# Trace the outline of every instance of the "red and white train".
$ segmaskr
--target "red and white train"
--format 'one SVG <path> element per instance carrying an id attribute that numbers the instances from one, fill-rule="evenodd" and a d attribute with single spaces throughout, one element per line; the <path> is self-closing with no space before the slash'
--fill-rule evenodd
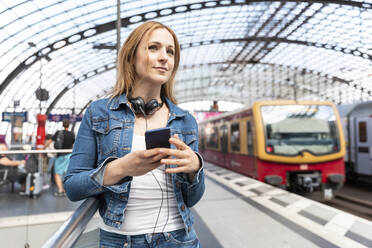
<path id="1" fill-rule="evenodd" d="M 344 160 L 345 150 L 344 138 L 339 115 L 334 105 L 329 102 L 305 101 L 263 101 L 256 103 L 251 107 L 232 112 L 222 114 L 199 123 L 200 152 L 205 160 L 264 182 L 298 192 L 311 192 L 318 191 L 322 192 L 322 200 L 329 200 L 333 198 L 335 191 L 341 188 L 345 180 Z"/>

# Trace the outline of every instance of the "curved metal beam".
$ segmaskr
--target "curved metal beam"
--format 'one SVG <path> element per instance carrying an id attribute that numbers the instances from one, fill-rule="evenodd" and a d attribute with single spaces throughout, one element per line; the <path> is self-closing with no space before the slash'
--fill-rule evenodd
<path id="1" fill-rule="evenodd" d="M 95 69 L 87 73 L 86 73 L 77 79 L 75 79 L 73 86 L 69 88 L 70 87 L 65 87 L 54 99 L 48 107 L 46 111 L 46 114 L 49 114 L 54 107 L 57 103 L 63 96 L 66 92 L 74 87 L 76 87 L 76 85 L 88 79 L 96 76 L 108 71 L 115 69 L 115 66 L 111 63 L 107 65 L 106 64 L 103 68 L 105 69 L 99 68 Z"/>
<path id="2" fill-rule="evenodd" d="M 212 62 L 205 64 L 196 64 L 185 66 L 180 67 L 180 69 L 189 69 L 197 67 L 199 67 L 207 65 L 212 65 L 233 64 L 256 64 L 267 65 L 275 67 L 284 68 L 291 70 L 299 71 L 310 74 L 314 75 L 323 76 L 323 77 L 332 79 L 333 81 L 342 83 L 355 88 L 360 86 L 360 90 L 364 93 L 366 93 L 371 96 L 372 96 L 372 91 L 367 89 L 364 87 L 357 84 L 352 84 L 352 81 L 350 81 L 334 76 L 320 72 L 309 69 L 297 67 L 286 65 L 270 63 L 261 62 L 253 61 L 226 61 L 222 62 Z"/>
<path id="3" fill-rule="evenodd" d="M 237 63 L 242 64 L 251 64 L 255 65 L 258 64 L 263 65 L 267 65 L 279 68 L 283 68 L 286 70 L 291 70 L 295 71 L 300 74 L 307 73 L 319 77 L 319 80 L 324 81 L 328 79 L 333 83 L 338 83 L 347 85 L 349 87 L 360 90 L 361 93 L 364 93 L 371 97 L 372 97 L 372 91 L 356 83 L 339 78 L 340 77 L 333 76 L 320 72 L 303 68 L 291 66 L 278 64 L 257 62 L 245 61 L 227 61 L 223 62 L 216 62 L 205 64 L 197 64 L 186 66 L 180 67 L 180 69 L 190 69 L 199 67 L 207 65 L 218 65 L 231 63 L 232 65 Z M 335 102 L 338 98 L 333 98 L 326 95 L 321 92 L 316 91 L 308 88 L 303 88 L 298 92 L 309 92 L 313 94 L 320 95 L 325 99 L 331 100 Z M 200 78 L 194 78 L 190 79 L 186 79 L 180 81 L 182 82 L 196 80 Z M 207 77 L 203 74 L 202 78 L 204 79 Z M 296 82 L 297 85 L 302 82 Z M 296 87 L 299 89 L 300 85 Z M 199 89 L 205 89 L 204 87 Z M 295 80 L 294 78 L 291 79 Z M 202 90 L 198 91 L 201 92 Z M 204 97 L 205 100 L 205 94 Z M 342 102 L 337 102 L 340 103 Z"/>
<path id="4" fill-rule="evenodd" d="M 212 40 L 208 40 L 198 41 L 181 45 L 182 48 L 195 47 L 205 45 L 225 43 L 234 42 L 271 42 L 284 43 L 300 45 L 308 46 L 327 49 L 332 50 L 346 54 L 357 56 L 366 59 L 372 60 L 372 55 L 358 50 L 359 49 L 350 49 L 345 47 L 341 47 L 334 45 L 315 42 L 302 41 L 298 40 L 292 40 L 284 38 L 272 37 L 247 37 L 243 38 L 227 39 Z"/>
<path id="5" fill-rule="evenodd" d="M 0 85 L 0 95 L 13 79 L 24 70 L 30 67 L 37 61 L 51 53 L 68 45 L 70 45 L 87 38 L 112 30 L 116 28 L 116 21 L 105 23 L 85 30 L 59 40 L 43 48 L 33 54 L 16 67 L 5 79 Z M 121 19 L 121 26 L 125 27 L 131 24 L 155 19 L 158 17 L 168 16 L 179 13 L 184 13 L 200 9 L 216 8 L 221 7 L 243 5 L 251 4 L 257 2 L 277 2 L 279 1 L 249 0 L 243 1 L 217 1 L 199 2 L 181 5 L 150 11 Z M 348 5 L 365 9 L 372 9 L 372 4 L 367 2 L 347 1 L 340 1 L 336 0 L 330 1 L 321 0 L 305 1 L 293 0 L 285 1 L 281 0 L 282 3 L 289 2 L 304 2 L 328 4 Z M 155 16 L 147 17 L 148 16 L 155 13 Z"/>

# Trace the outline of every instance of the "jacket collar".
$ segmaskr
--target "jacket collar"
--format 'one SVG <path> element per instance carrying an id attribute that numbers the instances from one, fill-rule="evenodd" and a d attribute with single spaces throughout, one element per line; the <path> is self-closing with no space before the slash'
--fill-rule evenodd
<path id="1" fill-rule="evenodd" d="M 170 112 L 170 116 L 173 117 L 182 117 L 186 115 L 187 113 L 188 112 L 180 108 L 172 102 L 167 98 L 165 98 L 165 100 Z"/>
<path id="2" fill-rule="evenodd" d="M 170 115 L 173 117 L 182 117 L 186 115 L 187 113 L 188 112 L 180 108 L 172 102 L 167 98 L 165 98 L 166 103 L 170 111 Z M 109 110 L 118 110 L 121 104 L 122 105 L 127 105 L 128 101 L 126 94 L 125 93 L 121 95 L 121 96 L 110 99 L 111 103 L 109 108 L 111 109 Z"/>
<path id="3" fill-rule="evenodd" d="M 120 105 L 124 104 L 125 105 L 127 104 L 128 100 L 125 93 L 123 94 L 118 97 L 111 98 L 110 101 L 111 102 L 110 107 L 109 105 L 110 110 L 117 110 L 120 106 Z"/>

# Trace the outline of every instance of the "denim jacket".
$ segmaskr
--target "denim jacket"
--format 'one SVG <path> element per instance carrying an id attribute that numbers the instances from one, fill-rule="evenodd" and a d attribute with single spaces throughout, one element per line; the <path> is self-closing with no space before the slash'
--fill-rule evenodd
<path id="1" fill-rule="evenodd" d="M 73 201 L 77 201 L 93 196 L 98 196 L 102 202 L 99 211 L 105 224 L 113 227 L 120 228 L 124 219 L 124 211 L 127 204 L 130 191 L 132 177 L 125 177 L 115 185 L 107 186 L 103 185 L 103 177 L 106 166 L 109 162 L 117 158 L 122 157 L 131 152 L 135 116 L 127 101 L 125 94 L 119 97 L 102 99 L 95 101 L 88 107 L 81 123 L 73 149 L 69 165 L 64 181 L 64 185 L 68 198 Z M 192 214 L 189 208 L 195 205 L 201 198 L 205 190 L 203 166 L 203 161 L 198 152 L 198 131 L 197 124 L 192 115 L 178 107 L 166 98 L 170 113 L 167 125 L 171 130 L 171 135 L 178 134 L 179 138 L 197 154 L 201 163 L 201 167 L 195 175 L 192 184 L 184 173 L 171 174 L 173 186 L 179 212 L 183 220 L 186 232 L 190 231 L 194 222 Z M 171 148 L 175 148 L 173 144 Z"/>

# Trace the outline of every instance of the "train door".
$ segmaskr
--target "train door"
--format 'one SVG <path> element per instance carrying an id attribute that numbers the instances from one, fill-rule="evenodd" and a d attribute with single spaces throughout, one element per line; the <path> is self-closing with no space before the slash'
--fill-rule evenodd
<path id="1" fill-rule="evenodd" d="M 370 118 L 356 118 L 356 126 L 357 130 L 356 141 L 356 161 L 355 172 L 359 174 L 370 175 L 372 174 L 372 156 L 371 158 L 372 152 L 371 150 L 372 146 L 372 124 Z"/>
<path id="2" fill-rule="evenodd" d="M 224 124 L 223 126 L 222 124 L 220 131 L 221 129 L 220 138 L 221 149 L 224 159 L 224 164 L 226 167 L 226 156 L 228 152 L 228 128 L 226 124 Z"/>
<path id="3" fill-rule="evenodd" d="M 246 136 L 247 144 L 247 156 L 248 154 L 247 161 L 247 166 L 248 172 L 251 177 L 255 177 L 257 174 L 256 168 L 254 162 L 255 164 L 254 151 L 253 132 L 252 126 L 252 122 L 251 120 L 247 120 L 246 127 L 247 138 Z"/>

